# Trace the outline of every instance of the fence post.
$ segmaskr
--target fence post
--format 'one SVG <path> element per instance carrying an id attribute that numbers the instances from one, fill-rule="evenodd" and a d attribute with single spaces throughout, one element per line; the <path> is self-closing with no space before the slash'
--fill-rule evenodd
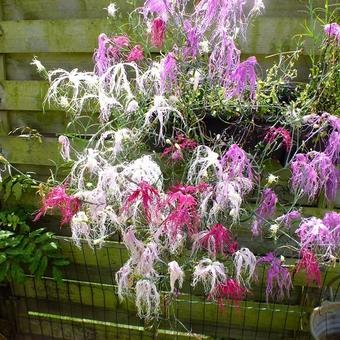
<path id="1" fill-rule="evenodd" d="M 0 92 L 0 136 L 8 135 L 10 131 L 10 125 L 9 121 L 8 112 L 6 111 L 2 111 L 1 108 L 3 105 L 3 95 L 1 96 L 3 93 L 2 89 Z M 0 54 L 0 82 L 6 79 L 6 61 L 5 54 Z M 1 1 L 0 6 L 0 40 L 4 33 L 1 26 L 1 22 L 3 19 L 3 12 L 2 8 L 3 4 Z"/>

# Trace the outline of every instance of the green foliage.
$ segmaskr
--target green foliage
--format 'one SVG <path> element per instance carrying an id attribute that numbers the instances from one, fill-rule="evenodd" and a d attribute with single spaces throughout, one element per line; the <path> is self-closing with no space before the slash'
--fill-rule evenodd
<path id="1" fill-rule="evenodd" d="M 18 174 L 19 175 L 9 176 L 3 180 L 0 184 L 0 191 L 2 194 L 2 198 L 4 202 L 8 201 L 9 199 L 14 198 L 18 202 L 22 197 L 23 193 L 28 191 L 38 184 L 29 174 L 22 175 Z"/>
<path id="2" fill-rule="evenodd" d="M 69 262 L 61 253 L 58 245 L 55 241 L 53 232 L 49 232 L 44 228 L 33 230 L 27 223 L 28 213 L 21 210 L 15 212 L 11 211 L 0 211 L 0 282 L 6 280 L 12 280 L 21 283 L 25 280 L 25 274 L 28 273 L 38 278 L 44 275 L 47 270 L 51 268 L 52 274 L 55 279 L 60 282 L 62 279 L 60 268 L 67 265 Z"/>

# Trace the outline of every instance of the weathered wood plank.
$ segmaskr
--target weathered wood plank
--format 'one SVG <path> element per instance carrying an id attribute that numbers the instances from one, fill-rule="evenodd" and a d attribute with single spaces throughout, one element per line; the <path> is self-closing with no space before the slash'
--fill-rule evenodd
<path id="1" fill-rule="evenodd" d="M 3 0 L 4 20 L 26 20 L 49 19 L 55 19 L 93 18 L 105 18 L 107 14 L 103 8 L 107 8 L 108 0 L 71 0 L 67 1 L 45 0 Z M 307 1 L 305 0 L 265 0 L 264 3 L 266 8 L 263 15 L 268 16 L 303 16 Z M 117 7 L 119 8 L 119 12 L 125 14 L 132 6 L 128 1 L 122 0 L 116 0 Z M 321 7 L 325 2 L 321 0 L 313 0 L 316 6 Z M 137 3 L 142 4 L 144 0 L 138 0 Z M 337 0 L 330 0 L 331 3 L 335 3 Z"/>
<path id="2" fill-rule="evenodd" d="M 96 46 L 98 36 L 101 32 L 114 33 L 115 30 L 109 21 L 101 19 L 75 19 L 73 20 L 38 20 L 6 21 L 2 22 L 2 28 L 4 33 L 0 38 L 0 51 L 4 53 L 28 53 L 51 52 L 92 52 Z M 240 44 L 243 53 L 250 54 L 265 54 L 277 52 L 281 49 L 285 51 L 296 48 L 293 36 L 303 31 L 304 17 L 288 17 L 263 17 L 255 21 L 248 33 L 246 42 Z M 123 22 L 117 22 L 116 27 L 120 27 Z"/>
<path id="3" fill-rule="evenodd" d="M 60 19 L 91 18 L 107 18 L 107 11 L 105 10 L 110 2 L 106 0 L 70 0 L 66 1 L 58 0 L 2 0 L 4 12 L 4 20 L 19 20 Z M 133 9 L 131 2 L 124 0 L 116 0 L 115 2 L 119 10 L 116 15 L 125 15 Z M 142 4 L 143 0 L 140 0 L 136 3 Z"/>

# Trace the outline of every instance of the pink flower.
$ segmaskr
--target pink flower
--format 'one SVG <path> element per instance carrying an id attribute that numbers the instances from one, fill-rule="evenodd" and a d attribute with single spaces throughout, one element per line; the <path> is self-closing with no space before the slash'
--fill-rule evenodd
<path id="1" fill-rule="evenodd" d="M 143 208 L 147 221 L 150 222 L 151 220 L 151 211 L 157 212 L 159 208 L 160 201 L 160 197 L 158 191 L 151 185 L 146 181 L 142 180 L 138 185 L 137 189 L 132 192 L 128 197 L 125 202 L 123 206 L 123 211 L 128 211 L 133 203 L 140 200 L 142 203 Z"/>
<path id="2" fill-rule="evenodd" d="M 232 254 L 236 251 L 238 247 L 238 243 L 234 238 L 231 232 L 221 224 L 215 224 L 208 230 L 200 232 L 197 237 L 197 240 L 194 245 L 194 249 L 200 246 L 208 250 L 208 253 L 216 257 L 217 253 L 219 252 L 224 255 L 227 255 L 228 253 Z"/>
<path id="3" fill-rule="evenodd" d="M 174 53 L 173 52 L 169 52 L 161 61 L 160 82 L 161 80 L 161 92 L 171 92 L 177 84 L 177 78 L 178 70 L 176 58 Z"/>
<path id="4" fill-rule="evenodd" d="M 340 41 L 340 25 L 334 22 L 334 23 L 327 24 L 324 26 L 324 30 L 326 34 L 330 37 L 336 37 L 334 38 L 338 41 Z"/>
<path id="5" fill-rule="evenodd" d="M 270 295 L 273 299 L 277 299 L 282 300 L 286 294 L 288 297 L 292 286 L 291 276 L 289 272 L 286 268 L 282 266 L 282 263 L 280 259 L 275 257 L 273 253 L 268 253 L 266 256 L 262 257 L 258 260 L 258 264 L 267 264 L 271 267 L 268 268 L 267 274 L 266 295 L 266 299 L 268 303 Z"/>
<path id="6" fill-rule="evenodd" d="M 68 137 L 63 135 L 62 135 L 58 137 L 58 142 L 61 146 L 61 150 L 60 152 L 62 157 L 64 161 L 68 161 L 71 159 L 70 154 L 70 142 Z"/>
<path id="7" fill-rule="evenodd" d="M 226 302 L 228 303 L 233 302 L 231 303 L 236 302 L 237 306 L 238 305 L 240 300 L 244 300 L 246 292 L 246 289 L 241 286 L 235 279 L 229 278 L 223 282 L 218 284 L 210 294 L 209 293 L 208 300 L 217 298 L 218 303 L 221 309 L 223 309 Z"/>
<path id="8" fill-rule="evenodd" d="M 183 158 L 183 151 L 186 150 L 192 150 L 196 148 L 198 144 L 195 140 L 189 139 L 183 134 L 180 134 L 176 136 L 175 143 L 173 144 L 169 147 L 165 148 L 162 154 L 163 157 L 168 155 L 171 154 L 170 159 L 174 161 L 182 160 Z"/>
<path id="9" fill-rule="evenodd" d="M 312 283 L 314 281 L 319 285 L 317 286 L 321 287 L 321 274 L 319 264 L 317 259 L 313 252 L 309 250 L 306 248 L 302 248 L 300 251 L 300 259 L 298 263 L 296 268 L 296 272 L 300 272 L 301 270 L 305 270 L 307 275 L 307 281 L 308 283 Z"/>
<path id="10" fill-rule="evenodd" d="M 276 210 L 276 205 L 278 201 L 277 195 L 275 193 L 272 189 L 268 188 L 266 189 L 265 189 L 262 195 L 262 201 L 260 205 L 256 210 L 256 218 L 252 225 L 252 231 L 254 236 L 258 236 L 260 234 L 261 228 L 266 219 L 272 217 Z"/>
<path id="11" fill-rule="evenodd" d="M 128 47 L 130 42 L 129 39 L 130 38 L 126 35 L 120 35 L 122 36 L 117 36 L 112 39 L 112 40 L 117 47 L 120 48 L 124 47 Z"/>
<path id="12" fill-rule="evenodd" d="M 153 20 L 151 28 L 151 41 L 153 45 L 159 48 L 161 48 L 163 45 L 165 39 L 166 25 L 165 21 L 164 20 L 160 18 L 157 18 Z"/>
<path id="13" fill-rule="evenodd" d="M 71 222 L 72 216 L 76 214 L 80 207 L 80 203 L 79 199 L 74 196 L 66 194 L 66 187 L 63 185 L 59 185 L 59 186 L 52 188 L 49 192 L 46 197 L 43 198 L 42 204 L 42 208 L 38 212 L 35 217 L 33 221 L 35 222 L 41 218 L 49 209 L 59 208 L 62 215 L 62 219 L 61 224 L 66 224 Z"/>
<path id="14" fill-rule="evenodd" d="M 105 33 L 101 33 L 98 38 L 98 47 L 95 52 L 94 55 L 95 66 L 96 72 L 100 75 L 102 75 L 107 69 L 109 65 L 110 61 L 107 54 L 107 48 L 106 46 L 109 41 L 109 39 Z"/>
<path id="15" fill-rule="evenodd" d="M 291 228 L 292 226 L 293 221 L 301 219 L 301 214 L 299 211 L 295 210 L 292 211 L 279 217 L 274 220 L 278 223 L 281 223 L 288 228 Z"/>
<path id="16" fill-rule="evenodd" d="M 185 20 L 184 23 L 184 30 L 186 33 L 186 43 L 184 48 L 183 49 L 183 55 L 185 58 L 190 57 L 195 58 L 197 55 L 199 51 L 199 43 L 201 36 L 197 27 L 192 25 L 189 20 Z"/>
<path id="17" fill-rule="evenodd" d="M 274 141 L 279 138 L 281 138 L 286 150 L 289 151 L 292 145 L 292 141 L 290 133 L 288 130 L 282 127 L 272 127 L 270 128 L 269 128 L 265 137 L 264 140 L 270 143 Z"/>
<path id="18" fill-rule="evenodd" d="M 178 234 L 182 232 L 184 228 L 187 228 L 187 232 L 189 236 L 197 233 L 197 231 L 200 219 L 198 212 L 198 203 L 193 194 L 198 192 L 208 185 L 202 183 L 201 185 L 195 186 L 191 186 L 179 185 L 170 189 L 167 195 L 167 198 L 163 204 L 171 210 L 164 222 L 163 230 L 167 233 L 170 240 L 175 240 Z"/>
<path id="19" fill-rule="evenodd" d="M 235 71 L 233 73 L 231 77 L 236 86 L 234 88 L 233 95 L 239 97 L 243 96 L 247 88 L 249 82 L 250 99 L 255 101 L 256 97 L 256 92 L 257 82 L 255 68 L 257 64 L 256 56 L 252 56 L 243 62 L 239 64 Z"/>
<path id="20" fill-rule="evenodd" d="M 134 61 L 139 61 L 143 59 L 144 57 L 144 52 L 141 46 L 142 45 L 135 45 L 128 55 L 127 57 L 127 61 L 131 62 Z"/>

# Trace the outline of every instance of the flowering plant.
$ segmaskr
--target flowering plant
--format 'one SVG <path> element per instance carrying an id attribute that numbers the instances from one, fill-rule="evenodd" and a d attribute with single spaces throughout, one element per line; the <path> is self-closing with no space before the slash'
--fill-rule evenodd
<path id="1" fill-rule="evenodd" d="M 314 217 L 302 217 L 296 206 L 301 198 L 313 200 L 323 193 L 329 201 L 334 199 L 338 185 L 338 173 L 336 166 L 339 160 L 340 140 L 340 119 L 330 114 L 314 112 L 307 116 L 297 112 L 293 126 L 289 116 L 275 117 L 259 126 L 261 138 L 254 138 L 257 123 L 262 119 L 255 110 L 262 97 L 256 72 L 257 62 L 254 56 L 242 60 L 237 41 L 245 37 L 250 20 L 264 10 L 262 0 L 202 0 L 191 8 L 188 0 L 146 0 L 143 6 L 135 10 L 132 15 L 140 16 L 139 28 L 145 33 L 146 41 L 135 41 L 127 34 L 111 36 L 100 34 L 94 57 L 94 72 L 66 71 L 62 69 L 47 71 L 35 60 L 40 72 L 46 75 L 50 83 L 45 103 L 53 102 L 69 112 L 74 121 L 81 119 L 89 110 L 98 112 L 98 128 L 82 152 L 75 151 L 67 135 L 59 138 L 62 157 L 73 165 L 65 183 L 51 189 L 35 219 L 54 206 L 61 210 L 64 224 L 69 222 L 76 245 L 83 238 L 92 246 L 100 245 L 115 233 L 120 233 L 130 255 L 129 259 L 116 274 L 119 298 L 134 295 L 140 318 L 150 319 L 158 316 L 161 298 L 159 284 L 166 276 L 170 295 L 177 295 L 182 286 L 186 270 L 192 270 L 192 286 L 202 284 L 209 299 L 222 303 L 242 300 L 256 280 L 256 268 L 260 265 L 268 266 L 266 295 L 268 299 L 280 300 L 288 295 L 292 285 L 291 273 L 280 257 L 288 247 L 300 257 L 296 271 L 305 270 L 310 281 L 319 282 L 319 263 L 339 254 L 338 226 L 340 221 L 336 213 L 327 213 L 322 221 Z M 241 221 L 251 220 L 249 227 L 255 237 L 281 235 L 289 246 L 279 247 L 258 260 L 252 251 L 236 240 Z M 279 178 L 281 169 L 272 174 L 266 173 L 266 163 L 279 149 L 285 152 L 284 166 L 292 171 L 290 186 L 294 198 L 289 208 L 281 199 L 275 185 Z M 208 119 L 223 116 L 226 126 L 222 133 L 213 136 L 207 128 Z M 323 148 L 309 151 L 310 143 L 317 134 L 323 134 Z M 160 55 L 151 60 L 145 47 L 162 49 Z M 233 116 L 226 114 L 236 107 L 240 113 Z M 304 144 L 300 143 L 300 132 L 306 136 Z M 108 15 L 113 16 L 115 7 L 110 6 Z M 292 229 L 300 219 L 300 224 L 295 233 Z"/>

